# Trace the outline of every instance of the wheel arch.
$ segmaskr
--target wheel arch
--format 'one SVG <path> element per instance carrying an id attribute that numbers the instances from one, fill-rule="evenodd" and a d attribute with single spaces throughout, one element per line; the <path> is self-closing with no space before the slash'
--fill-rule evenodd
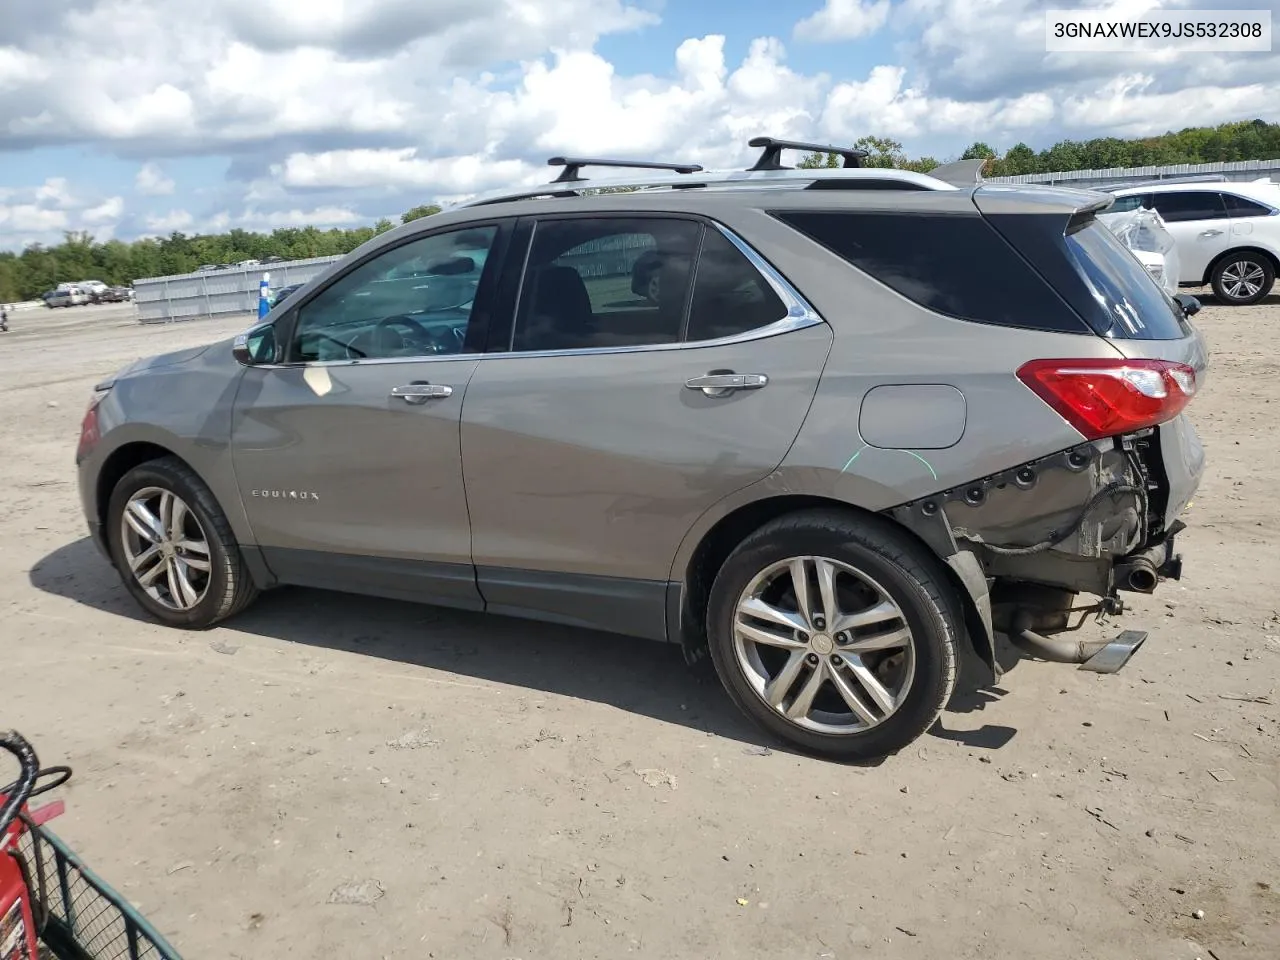
<path id="1" fill-rule="evenodd" d="M 128 472 L 141 464 L 169 457 L 176 458 L 199 476 L 199 471 L 183 458 L 167 447 L 154 441 L 134 440 L 122 444 L 107 455 L 96 475 L 94 491 L 94 510 L 98 522 L 97 534 L 105 547 L 107 534 L 107 512 L 113 490 Z"/>
<path id="2" fill-rule="evenodd" d="M 675 572 L 680 578 L 673 586 L 668 609 L 668 632 L 672 640 L 680 642 L 689 663 L 701 660 L 707 655 L 705 620 L 712 583 L 718 571 L 735 548 L 752 533 L 767 523 L 792 513 L 816 509 L 835 509 L 854 517 L 890 526 L 921 547 L 928 556 L 937 559 L 936 571 L 952 588 L 961 608 L 967 635 L 974 651 L 998 677 L 993 635 L 979 610 L 990 607 L 985 580 L 980 577 L 962 576 L 958 569 L 917 533 L 887 514 L 871 511 L 838 499 L 817 495 L 781 494 L 752 501 L 736 508 L 717 521 L 703 536 L 694 548 L 684 569 Z"/>
<path id="3" fill-rule="evenodd" d="M 1212 259 L 1206 267 L 1202 280 L 1203 286 L 1211 283 L 1213 273 L 1224 260 L 1247 253 L 1261 255 L 1269 261 L 1276 276 L 1280 278 L 1280 256 L 1264 247 L 1253 245 L 1247 245 L 1233 248 Z"/>

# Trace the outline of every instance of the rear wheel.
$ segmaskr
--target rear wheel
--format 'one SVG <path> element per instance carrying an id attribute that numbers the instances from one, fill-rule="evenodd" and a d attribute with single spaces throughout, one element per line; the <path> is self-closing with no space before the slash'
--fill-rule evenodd
<path id="1" fill-rule="evenodd" d="M 1275 280 L 1275 267 L 1265 255 L 1249 252 L 1239 252 L 1225 256 L 1214 267 L 1211 274 L 1212 287 L 1218 299 L 1227 305 L 1248 305 L 1258 302 L 1270 292 Z"/>
<path id="2" fill-rule="evenodd" d="M 176 458 L 167 457 L 137 466 L 120 480 L 111 494 L 107 515 L 107 531 L 112 557 L 130 593 L 149 614 L 169 625 L 188 628 L 205 628 L 243 609 L 257 594 L 226 518 L 210 490 L 188 466 Z"/>
<path id="3" fill-rule="evenodd" d="M 961 619 L 949 588 L 930 557 L 910 539 L 883 521 L 835 512 L 806 512 L 775 520 L 747 538 L 726 561 L 713 584 L 708 613 L 709 647 L 719 676 L 737 706 L 766 730 L 808 751 L 848 759 L 880 757 L 905 747 L 932 726 L 954 687 Z"/>

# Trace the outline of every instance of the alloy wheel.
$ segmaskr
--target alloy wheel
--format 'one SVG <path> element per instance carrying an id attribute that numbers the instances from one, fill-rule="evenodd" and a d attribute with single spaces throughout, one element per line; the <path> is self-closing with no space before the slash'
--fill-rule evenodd
<path id="1" fill-rule="evenodd" d="M 153 600 L 168 609 L 181 612 L 189 611 L 200 603 L 208 592 L 211 568 L 209 541 L 197 517 L 183 500 L 171 491 L 158 487 L 146 487 L 133 494 L 126 503 L 121 519 L 121 538 L 124 556 L 132 576 Z"/>
<path id="2" fill-rule="evenodd" d="M 859 734 L 884 722 L 900 708 L 911 687 L 915 669 L 914 638 L 901 608 L 875 579 L 848 563 L 824 557 L 799 556 L 774 563 L 755 576 L 740 596 L 734 612 L 733 643 L 738 665 L 754 691 L 773 711 L 801 728 L 825 734 Z"/>
<path id="3" fill-rule="evenodd" d="M 1220 281 L 1222 288 L 1230 298 L 1237 300 L 1250 299 L 1258 294 L 1267 276 L 1263 265 L 1254 261 L 1242 260 L 1231 263 L 1222 269 L 1220 276 Z"/>

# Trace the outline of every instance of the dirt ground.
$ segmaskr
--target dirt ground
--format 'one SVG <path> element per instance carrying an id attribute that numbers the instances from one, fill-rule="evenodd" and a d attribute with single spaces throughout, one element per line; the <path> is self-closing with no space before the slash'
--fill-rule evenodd
<path id="1" fill-rule="evenodd" d="M 552 626 L 298 589 L 274 592 L 227 626 L 204 633 L 177 633 L 144 620 L 87 538 L 77 502 L 72 455 L 90 385 L 135 357 L 219 338 L 244 325 L 243 319 L 142 328 L 124 307 L 18 313 L 0 347 L 0 634 L 5 680 L 0 721 L 33 739 L 44 762 L 75 766 L 58 832 L 192 958 L 619 958 L 1042 958 L 1275 960 L 1280 950 L 1280 507 L 1268 502 L 1280 471 L 1280 296 L 1254 309 L 1207 307 L 1197 318 L 1214 352 L 1207 387 L 1191 406 L 1208 451 L 1210 472 L 1186 519 L 1185 573 L 1108 628 L 1150 629 L 1151 638 L 1122 674 L 1107 676 L 1023 660 L 993 690 L 966 682 L 937 731 L 877 767 L 849 767 L 793 755 L 741 720 L 718 687 L 692 677 L 673 648 Z"/>

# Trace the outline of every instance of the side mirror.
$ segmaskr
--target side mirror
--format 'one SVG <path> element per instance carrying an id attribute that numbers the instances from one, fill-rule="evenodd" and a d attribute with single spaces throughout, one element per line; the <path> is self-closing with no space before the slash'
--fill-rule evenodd
<path id="1" fill-rule="evenodd" d="M 1178 293 L 1173 297 L 1178 303 L 1187 317 L 1193 316 L 1201 310 L 1201 304 L 1199 300 L 1191 295 Z"/>
<path id="2" fill-rule="evenodd" d="M 235 360 L 245 366 L 249 366 L 276 362 L 278 358 L 274 324 L 264 324 L 252 328 L 237 335 L 232 343 L 232 354 Z"/>

